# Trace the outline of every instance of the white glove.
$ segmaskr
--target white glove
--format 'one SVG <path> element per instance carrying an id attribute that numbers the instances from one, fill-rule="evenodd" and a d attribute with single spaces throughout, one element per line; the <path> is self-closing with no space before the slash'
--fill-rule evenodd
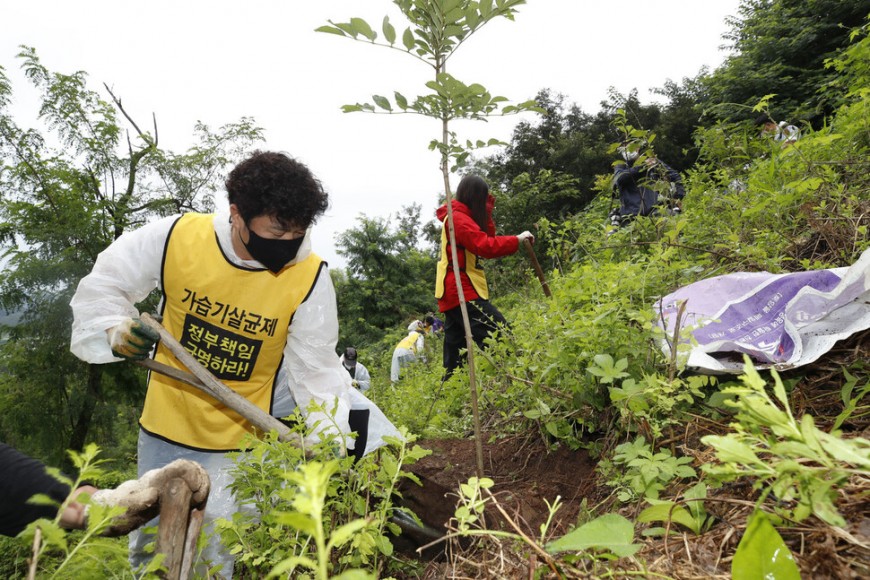
<path id="1" fill-rule="evenodd" d="M 159 339 L 159 334 L 138 319 L 130 318 L 108 330 L 108 336 L 113 354 L 118 357 L 134 360 L 139 360 L 147 358 L 153 346 Z"/>
<path id="2" fill-rule="evenodd" d="M 520 243 L 524 242 L 525 240 L 529 240 L 532 244 L 535 240 L 533 234 L 528 231 L 525 231 L 518 235 L 517 234 L 517 239 L 518 237 Z"/>

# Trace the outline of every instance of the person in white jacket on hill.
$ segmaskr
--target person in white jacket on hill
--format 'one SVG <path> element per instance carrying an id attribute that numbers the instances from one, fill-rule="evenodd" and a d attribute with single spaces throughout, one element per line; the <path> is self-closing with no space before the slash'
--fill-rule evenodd
<path id="1" fill-rule="evenodd" d="M 414 320 L 408 327 L 408 335 L 398 343 L 393 352 L 391 364 L 391 382 L 394 383 L 398 382 L 402 368 L 414 362 L 420 357 L 425 363 L 425 356 L 424 347 L 425 343 L 424 338 L 425 331 L 423 323 L 418 320 Z"/>
<path id="2" fill-rule="evenodd" d="M 362 363 L 358 362 L 358 354 L 355 348 L 349 346 L 340 357 L 342 365 L 351 377 L 353 386 L 357 388 L 362 392 L 369 390 L 371 383 L 371 379 L 369 371 Z"/>
<path id="3" fill-rule="evenodd" d="M 338 327 L 335 292 L 325 262 L 311 251 L 309 226 L 328 208 L 328 195 L 305 165 L 282 153 L 256 152 L 233 169 L 226 180 L 229 209 L 212 214 L 190 213 L 168 217 L 124 234 L 100 254 L 91 273 L 82 280 L 71 302 L 74 318 L 70 350 L 82 360 L 97 364 L 150 357 L 167 365 L 181 365 L 138 318 L 137 304 L 156 288 L 162 293 L 158 312 L 166 329 L 218 379 L 274 417 L 288 417 L 298 404 L 311 428 L 326 414 L 307 410 L 312 402 L 335 414 L 319 424 L 319 436 L 336 424 L 349 450 L 354 447 L 349 420 L 353 406 L 368 409 L 368 437 L 358 456 L 383 444 L 382 435 L 398 435 L 395 428 L 372 403 L 351 386 L 351 380 L 335 355 Z M 151 372 L 140 424 L 138 447 L 138 476 L 182 457 L 202 464 L 210 474 L 212 491 L 207 504 L 206 527 L 217 518 L 230 518 L 238 509 L 230 489 L 231 452 L 242 449 L 242 439 L 254 429 L 245 419 L 199 390 Z M 232 576 L 233 558 L 214 535 L 204 553 L 205 560 L 221 564 L 224 579 Z M 151 557 L 142 550 L 150 538 L 138 533 L 131 534 L 131 562 L 135 567 Z"/>

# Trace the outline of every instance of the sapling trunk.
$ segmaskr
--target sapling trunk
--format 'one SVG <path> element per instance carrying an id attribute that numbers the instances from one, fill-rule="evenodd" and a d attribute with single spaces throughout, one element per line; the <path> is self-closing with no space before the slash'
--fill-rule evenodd
<path id="1" fill-rule="evenodd" d="M 460 274 L 456 244 L 452 203 L 452 198 L 449 180 L 449 174 L 448 157 L 445 152 L 442 156 L 441 168 L 444 180 L 447 211 L 447 231 L 451 254 L 454 275 L 465 334 L 467 349 L 467 365 L 469 376 L 470 391 L 475 438 L 475 445 L 477 465 L 477 474 L 481 479 L 484 475 L 483 462 L 482 434 L 478 403 L 478 398 L 474 357 L 474 344 L 469 317 Z M 446 148 L 448 141 L 448 120 L 442 119 L 442 143 Z"/>
<path id="2" fill-rule="evenodd" d="M 396 91 L 396 109 L 384 96 L 372 95 L 373 103 L 344 105 L 343 111 L 394 112 L 414 113 L 437 119 L 441 122 L 441 140 L 435 143 L 441 154 L 441 167 L 447 204 L 447 231 L 465 333 L 479 476 L 483 476 L 483 452 L 474 359 L 474 345 L 469 317 L 458 268 L 449 177 L 450 156 L 455 156 L 459 165 L 476 146 L 470 144 L 466 147 L 452 144 L 449 123 L 452 119 L 469 119 L 482 120 L 497 114 L 514 114 L 525 111 L 545 112 L 532 101 L 508 106 L 504 105 L 505 98 L 492 95 L 477 84 L 466 85 L 446 74 L 446 62 L 464 41 L 494 18 L 503 17 L 512 20 L 517 6 L 525 4 L 525 0 L 500 0 L 495 5 L 491 2 L 395 2 L 410 23 L 398 46 L 396 30 L 385 17 L 382 29 L 385 41 L 378 43 L 378 35 L 367 22 L 357 17 L 343 24 L 329 21 L 330 25 L 321 27 L 316 30 L 400 50 L 433 67 L 435 77 L 426 86 L 435 91 L 411 102 Z"/>

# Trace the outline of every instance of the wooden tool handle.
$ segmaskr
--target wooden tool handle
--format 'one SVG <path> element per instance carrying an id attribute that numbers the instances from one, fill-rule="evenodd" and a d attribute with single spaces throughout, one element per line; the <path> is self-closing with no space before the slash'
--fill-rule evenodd
<path id="1" fill-rule="evenodd" d="M 523 242 L 537 276 L 542 286 L 544 292 L 547 297 L 551 297 L 552 295 L 542 269 L 537 259 L 531 243 L 527 238 Z"/>
<path id="2" fill-rule="evenodd" d="M 164 372 L 165 366 L 158 363 L 144 366 L 195 387 L 237 412 L 259 430 L 266 433 L 272 430 L 278 431 L 279 440 L 302 447 L 302 438 L 298 433 L 294 433 L 285 425 L 219 381 L 192 355 L 155 319 L 147 313 L 142 313 L 139 318 L 144 324 L 158 333 L 162 343 L 192 374 L 196 381 L 191 381 L 182 370 L 174 373 Z"/>

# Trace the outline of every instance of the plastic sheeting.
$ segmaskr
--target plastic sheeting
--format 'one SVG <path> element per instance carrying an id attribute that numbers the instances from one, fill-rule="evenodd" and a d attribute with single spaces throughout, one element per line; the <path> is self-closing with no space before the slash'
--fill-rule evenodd
<path id="1" fill-rule="evenodd" d="M 743 354 L 749 355 L 758 368 L 790 369 L 813 362 L 830 349 L 835 342 L 870 327 L 870 250 L 866 250 L 852 267 L 781 274 L 759 273 L 735 273 L 707 279 L 685 286 L 661 299 L 654 306 L 660 326 L 672 340 L 681 303 L 685 301 L 685 311 L 679 326 L 691 331 L 692 341 L 683 333 L 680 350 L 686 347 L 688 354 L 687 367 L 714 373 L 741 373 L 743 369 Z M 670 343 L 663 339 L 662 348 L 670 356 Z"/>

